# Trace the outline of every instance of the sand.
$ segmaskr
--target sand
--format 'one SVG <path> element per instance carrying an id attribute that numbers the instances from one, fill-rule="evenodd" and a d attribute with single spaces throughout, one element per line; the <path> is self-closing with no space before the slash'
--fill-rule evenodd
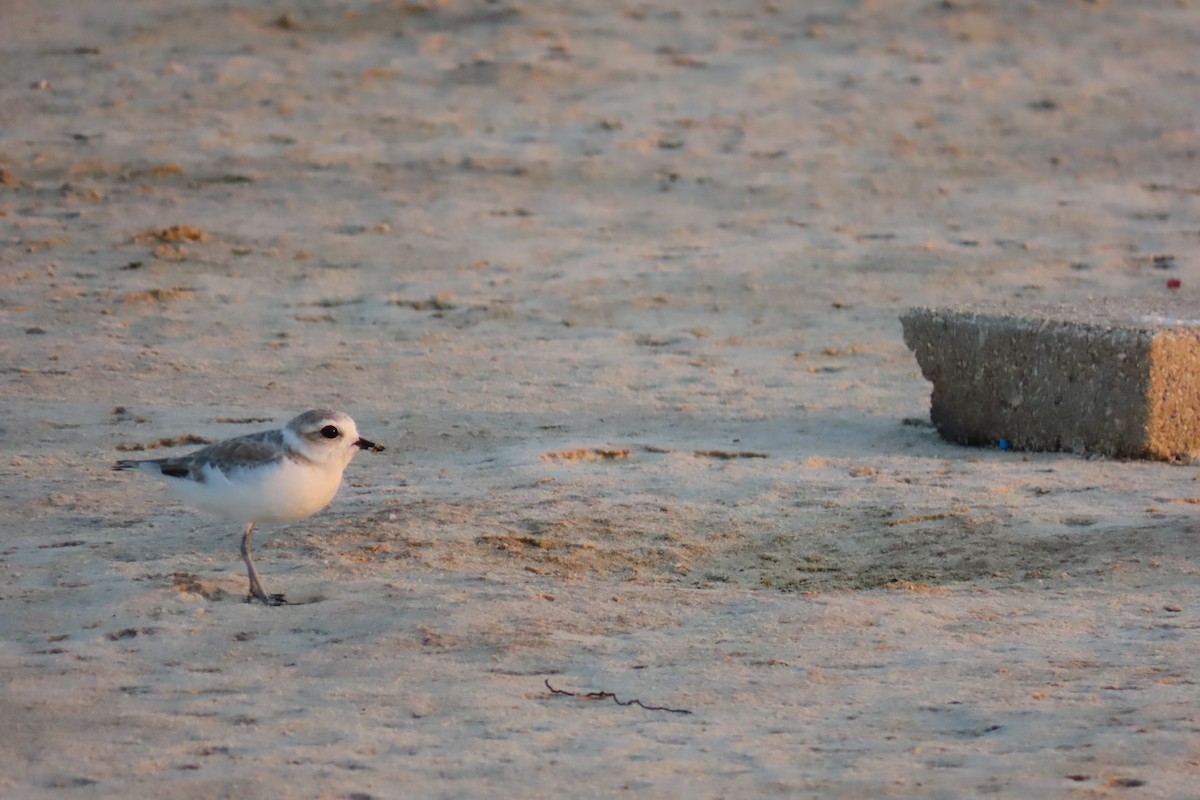
<path id="1" fill-rule="evenodd" d="M 1200 487 L 1195 466 L 965 448 L 940 441 L 928 424 L 929 387 L 902 341 L 898 315 L 913 304 L 1069 302 L 1089 297 L 1197 297 L 1200 12 L 1189 2 L 455 2 L 7 1 L 0 13 L 0 230 L 0 796 L 217 798 L 567 797 L 1194 797 L 1200 753 L 1195 637 L 1200 624 Z M 186 452 L 188 444 L 273 427 L 308 407 L 342 407 L 387 452 L 357 456 L 332 507 L 306 521 L 258 533 L 256 559 L 264 584 L 293 605 L 248 605 L 236 525 L 183 509 L 148 477 L 109 472 L 114 459 Z"/>

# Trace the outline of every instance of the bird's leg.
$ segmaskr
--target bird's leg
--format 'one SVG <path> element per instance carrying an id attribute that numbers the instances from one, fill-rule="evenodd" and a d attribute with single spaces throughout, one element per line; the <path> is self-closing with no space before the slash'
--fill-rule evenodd
<path id="1" fill-rule="evenodd" d="M 263 590 L 251 557 L 252 535 L 255 523 L 251 522 L 247 526 L 241 544 L 241 554 L 246 565 L 249 582 L 249 590 L 252 597 L 256 598 L 267 605 L 278 605 L 278 602 L 274 602 Z"/>

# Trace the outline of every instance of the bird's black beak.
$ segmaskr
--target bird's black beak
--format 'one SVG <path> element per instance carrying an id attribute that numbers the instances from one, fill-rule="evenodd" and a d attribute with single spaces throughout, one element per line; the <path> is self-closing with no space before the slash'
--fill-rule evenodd
<path id="1" fill-rule="evenodd" d="M 385 450 L 385 447 L 365 439 L 360 438 L 353 444 L 363 450 L 368 450 L 372 452 L 381 452 Z"/>

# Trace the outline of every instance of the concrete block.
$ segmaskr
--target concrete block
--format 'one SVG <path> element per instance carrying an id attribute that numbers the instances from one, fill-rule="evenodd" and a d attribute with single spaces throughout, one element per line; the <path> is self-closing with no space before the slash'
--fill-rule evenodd
<path id="1" fill-rule="evenodd" d="M 913 308 L 901 317 L 905 343 L 914 353 L 924 376 L 932 383 L 931 420 L 944 439 L 967 445 L 994 445 L 1005 439 L 1014 449 L 1076 452 L 1127 458 L 1190 459 L 1200 455 L 1200 303 L 1109 300 L 1081 304 L 1014 309 L 999 307 Z"/>

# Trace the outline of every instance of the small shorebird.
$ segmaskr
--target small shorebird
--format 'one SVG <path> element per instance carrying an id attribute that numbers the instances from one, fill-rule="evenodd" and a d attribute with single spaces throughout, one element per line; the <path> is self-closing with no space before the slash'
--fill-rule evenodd
<path id="1" fill-rule="evenodd" d="M 320 409 L 300 414 L 280 429 L 260 432 L 224 440 L 183 456 L 146 460 L 119 460 L 113 466 L 113 471 L 138 471 L 164 478 L 177 497 L 190 506 L 246 525 L 240 551 L 247 568 L 250 596 L 268 605 L 284 604 L 283 595 L 268 595 L 263 589 L 251 557 L 252 535 L 256 524 L 287 522 L 308 517 L 329 506 L 340 486 L 344 470 L 358 450 L 383 451 L 384 447 L 359 437 L 354 421 L 342 412 Z"/>

